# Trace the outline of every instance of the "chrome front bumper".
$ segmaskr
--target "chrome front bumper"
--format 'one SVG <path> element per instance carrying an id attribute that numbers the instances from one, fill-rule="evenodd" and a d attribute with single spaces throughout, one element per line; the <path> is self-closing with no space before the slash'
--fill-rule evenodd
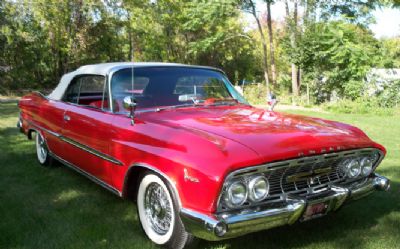
<path id="1" fill-rule="evenodd" d="M 187 231 L 200 238 L 213 241 L 236 237 L 249 233 L 293 223 L 304 220 L 303 214 L 308 206 L 317 203 L 326 203 L 327 207 L 327 212 L 335 211 L 339 208 L 346 202 L 359 199 L 377 190 L 386 191 L 390 189 L 390 180 L 377 174 L 375 174 L 361 182 L 344 185 L 332 186 L 329 190 L 311 195 L 306 198 L 295 196 L 289 196 L 283 201 L 269 204 L 248 210 L 242 210 L 236 213 L 206 214 L 187 209 L 182 209 L 180 215 Z"/>

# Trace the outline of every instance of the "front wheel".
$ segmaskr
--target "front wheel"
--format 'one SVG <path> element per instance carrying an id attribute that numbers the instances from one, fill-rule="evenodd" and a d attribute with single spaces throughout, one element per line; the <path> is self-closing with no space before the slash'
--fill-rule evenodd
<path id="1" fill-rule="evenodd" d="M 141 179 L 137 196 L 137 204 L 139 217 L 142 227 L 148 238 L 156 244 L 170 248 L 184 248 L 192 239 L 192 235 L 188 234 L 185 230 L 182 222 L 177 211 L 178 207 L 177 203 L 168 186 L 158 175 L 151 173 L 146 173 Z"/>

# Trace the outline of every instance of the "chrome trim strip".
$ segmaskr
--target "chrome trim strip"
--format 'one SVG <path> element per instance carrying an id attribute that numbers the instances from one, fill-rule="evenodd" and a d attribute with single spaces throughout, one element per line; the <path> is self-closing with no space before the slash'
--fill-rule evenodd
<path id="1" fill-rule="evenodd" d="M 39 129 L 44 131 L 49 134 L 58 138 L 62 137 L 61 136 L 61 135 L 55 132 L 49 130 L 39 125 L 35 124 L 30 121 L 26 121 L 28 122 L 30 126 L 33 126 Z"/>
<path id="2" fill-rule="evenodd" d="M 64 136 L 60 136 L 60 139 L 74 146 L 87 152 L 103 159 L 111 162 L 117 165 L 123 165 L 123 163 L 116 159 L 108 155 L 101 152 L 90 147 L 80 143 L 76 141 L 71 139 Z"/>
<path id="3" fill-rule="evenodd" d="M 327 159 L 348 156 L 352 154 L 360 155 L 362 153 L 368 152 L 375 151 L 379 152 L 380 156 L 375 166 L 378 165 L 383 158 L 383 153 L 379 149 L 373 148 L 364 148 L 360 149 L 348 150 L 338 152 L 328 153 L 323 154 L 319 155 L 302 157 L 293 159 L 275 162 L 255 166 L 251 166 L 231 172 L 226 178 L 227 180 L 237 175 L 244 176 L 249 174 L 262 173 L 266 172 L 270 170 L 274 170 L 282 168 L 291 167 L 297 166 L 305 163 L 309 163 L 310 161 L 317 162 L 321 162 Z"/>
<path id="4" fill-rule="evenodd" d="M 34 91 L 33 93 L 37 94 L 42 97 L 46 99 L 49 99 L 48 96 L 47 96 L 42 93 L 38 91 Z"/>
<path id="5" fill-rule="evenodd" d="M 111 112 L 114 113 L 119 114 L 113 111 L 113 102 L 111 88 L 111 83 L 113 75 L 117 72 L 121 70 L 134 68 L 150 68 L 165 67 L 169 67 L 174 68 L 172 67 L 191 68 L 197 69 L 210 70 L 215 71 L 221 73 L 226 76 L 225 72 L 218 68 L 204 66 L 192 65 L 179 64 L 169 65 L 161 65 L 163 64 L 157 65 L 151 65 L 135 64 L 133 61 L 132 64 L 118 65 L 115 66 L 110 69 L 107 73 L 107 77 L 109 93 L 110 107 Z"/>
<path id="6" fill-rule="evenodd" d="M 122 193 L 118 190 L 107 183 L 101 180 L 87 172 L 83 170 L 71 163 L 65 160 L 53 153 L 49 150 L 51 156 L 53 157 L 62 163 L 66 166 L 70 168 L 88 178 L 94 182 L 108 190 L 117 195 L 121 197 L 122 197 Z"/>
<path id="7" fill-rule="evenodd" d="M 51 156 L 62 163 L 66 166 L 81 174 L 85 176 L 94 182 L 108 190 L 117 195 L 121 197 L 122 197 L 122 193 L 117 189 L 113 187 L 107 183 L 101 180 L 87 172 L 83 170 L 71 163 L 63 159 L 52 152 L 48 146 L 47 147 L 48 151 L 50 156 Z M 39 131 L 35 129 L 35 132 L 39 132 Z M 47 141 L 46 144 L 47 146 Z"/>
<path id="8" fill-rule="evenodd" d="M 122 162 L 110 156 L 90 147 L 68 138 L 57 133 L 35 124 L 31 122 L 29 122 L 30 125 L 35 127 L 48 133 L 74 146 L 87 152 L 103 159 L 107 161 L 109 161 L 117 165 L 122 166 L 123 164 Z"/>

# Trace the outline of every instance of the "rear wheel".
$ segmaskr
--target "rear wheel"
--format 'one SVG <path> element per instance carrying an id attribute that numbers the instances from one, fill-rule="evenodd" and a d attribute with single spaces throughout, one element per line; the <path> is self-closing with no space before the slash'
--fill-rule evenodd
<path id="1" fill-rule="evenodd" d="M 177 201 L 176 200 L 167 184 L 158 175 L 151 173 L 145 173 L 141 179 L 138 190 L 137 201 L 138 213 L 142 228 L 150 240 L 156 244 L 170 248 L 178 249 L 183 248 L 192 240 L 192 235 L 191 235 L 185 231 L 183 224 L 179 217 Z"/>
<path id="2" fill-rule="evenodd" d="M 43 166 L 52 166 L 53 162 L 53 160 L 51 156 L 49 155 L 49 151 L 45 140 L 41 133 L 40 132 L 36 132 L 36 149 L 38 162 Z"/>

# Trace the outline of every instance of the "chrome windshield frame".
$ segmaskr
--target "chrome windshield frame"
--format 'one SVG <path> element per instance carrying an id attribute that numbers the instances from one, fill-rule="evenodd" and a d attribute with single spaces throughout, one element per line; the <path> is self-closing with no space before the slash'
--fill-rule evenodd
<path id="1" fill-rule="evenodd" d="M 199 69 L 208 70 L 220 73 L 223 80 L 224 85 L 231 98 L 236 100 L 240 104 L 249 105 L 242 95 L 238 92 L 236 90 L 232 84 L 229 80 L 226 74 L 221 69 L 210 67 L 203 66 L 187 65 L 162 66 L 155 66 L 141 65 L 137 66 L 133 65 L 123 65 L 114 67 L 107 73 L 106 77 L 109 97 L 109 104 L 111 113 L 118 114 L 126 114 L 121 112 L 114 112 L 111 84 L 114 74 L 121 70 L 135 68 L 158 68 L 162 67 L 167 68 L 180 68 Z M 141 110 L 138 107 L 137 113 L 157 111 L 167 109 L 173 109 L 181 106 L 174 105 L 176 106 L 163 106 L 157 107 Z M 235 95 L 240 97 L 240 99 L 235 98 Z"/>

